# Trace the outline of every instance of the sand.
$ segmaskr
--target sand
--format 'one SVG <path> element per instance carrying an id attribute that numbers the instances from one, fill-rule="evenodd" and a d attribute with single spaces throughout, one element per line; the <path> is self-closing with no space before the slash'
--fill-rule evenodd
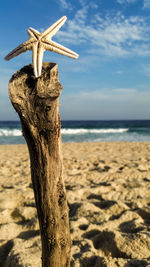
<path id="1" fill-rule="evenodd" d="M 70 210 L 70 224 L 72 243 L 72 267 L 93 267 L 106 266 L 111 267 L 146 266 L 150 266 L 150 143 L 77 143 L 63 144 L 64 172 L 64 177 L 67 193 L 67 197 Z M 26 145 L 9 145 L 5 146 L 0 146 L 0 267 L 41 267 L 41 247 L 38 222 L 33 193 L 32 185 L 30 175 L 30 165 L 28 151 Z"/>

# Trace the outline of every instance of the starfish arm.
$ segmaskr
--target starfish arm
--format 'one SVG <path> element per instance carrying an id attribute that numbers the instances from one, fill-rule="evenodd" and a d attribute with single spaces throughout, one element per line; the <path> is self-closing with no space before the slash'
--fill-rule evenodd
<path id="1" fill-rule="evenodd" d="M 36 77 L 40 77 L 41 75 L 42 67 L 43 55 L 45 50 L 43 45 L 41 45 L 38 47 L 37 56 L 37 72 L 38 76 Z"/>
<path id="2" fill-rule="evenodd" d="M 64 16 L 62 17 L 51 26 L 48 28 L 41 34 L 41 38 L 45 38 L 45 36 L 47 40 L 50 40 L 56 33 L 61 27 L 65 22 L 67 19 L 67 18 L 68 17 Z"/>
<path id="3" fill-rule="evenodd" d="M 79 55 L 71 50 L 51 40 L 51 41 L 44 40 L 46 41 L 42 42 L 44 43 L 44 46 L 45 50 L 49 50 L 60 54 L 63 55 L 67 56 L 71 58 L 76 59 L 80 56 Z"/>
<path id="4" fill-rule="evenodd" d="M 41 34 L 40 33 L 40 32 L 31 27 L 27 30 L 27 32 L 30 38 L 38 39 Z"/>
<path id="5" fill-rule="evenodd" d="M 28 40 L 20 45 L 9 53 L 5 58 L 5 60 L 9 60 L 28 50 L 31 50 L 32 48 L 32 43 L 31 39 L 29 40 Z"/>
<path id="6" fill-rule="evenodd" d="M 32 49 L 32 61 L 34 73 L 35 77 L 38 77 L 37 66 L 37 54 L 38 46 L 38 42 L 37 42 L 33 44 Z"/>

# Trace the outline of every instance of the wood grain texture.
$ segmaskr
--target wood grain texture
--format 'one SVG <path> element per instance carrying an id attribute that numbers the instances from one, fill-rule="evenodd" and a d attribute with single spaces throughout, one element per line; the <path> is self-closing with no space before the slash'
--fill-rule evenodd
<path id="1" fill-rule="evenodd" d="M 21 120 L 23 134 L 26 140 L 28 147 L 30 156 L 31 168 L 31 174 L 35 198 L 39 220 L 42 244 L 42 267 L 69 267 L 70 265 L 71 242 L 70 237 L 68 213 L 68 208 L 66 198 L 66 194 L 63 181 L 63 170 L 61 152 L 61 126 L 59 114 L 59 97 L 62 90 L 61 82 L 59 82 L 57 65 L 54 63 L 44 63 L 41 77 L 37 79 L 33 76 L 33 70 L 32 65 L 26 66 L 13 75 L 9 83 L 9 92 L 11 101 Z"/>

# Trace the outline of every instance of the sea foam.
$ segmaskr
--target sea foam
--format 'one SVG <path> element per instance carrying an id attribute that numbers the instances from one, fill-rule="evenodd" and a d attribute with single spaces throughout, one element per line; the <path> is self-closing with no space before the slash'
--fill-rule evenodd
<path id="1" fill-rule="evenodd" d="M 88 134 L 88 133 L 95 134 L 93 133 L 98 134 L 102 134 L 115 133 L 113 134 L 118 133 L 123 133 L 128 131 L 130 129 L 126 128 L 112 129 L 113 128 L 103 129 L 86 129 L 82 128 L 76 129 L 67 129 L 65 128 L 61 130 L 62 134 L 67 135 Z"/>
<path id="2" fill-rule="evenodd" d="M 11 129 L 13 130 L 9 129 L 0 129 L 0 136 L 22 136 L 22 131 L 18 129 Z"/>

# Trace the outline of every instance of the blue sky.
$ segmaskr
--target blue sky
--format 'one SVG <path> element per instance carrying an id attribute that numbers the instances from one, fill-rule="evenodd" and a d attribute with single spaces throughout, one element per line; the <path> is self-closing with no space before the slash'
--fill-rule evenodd
<path id="1" fill-rule="evenodd" d="M 57 63 L 59 70 L 59 79 L 63 86 L 63 91 L 60 101 L 60 105 L 61 118 L 66 120 L 79 119 L 99 120 L 106 119 L 150 119 L 150 0 L 78 0 L 74 1 L 62 0 L 6 0 L 1 2 L 0 15 L 0 30 L 1 34 L 0 51 L 0 120 L 16 120 L 18 117 L 13 109 L 9 100 L 8 91 L 8 82 L 14 72 L 26 65 L 30 64 L 32 60 L 32 54 L 30 50 L 9 61 L 5 61 L 4 57 L 17 46 L 28 39 L 26 30 L 30 27 L 43 31 L 61 17 L 67 15 L 67 21 L 53 38 L 53 40 L 71 49 L 80 55 L 79 59 L 75 60 L 50 52 L 45 52 L 44 57 L 44 61 Z"/>

